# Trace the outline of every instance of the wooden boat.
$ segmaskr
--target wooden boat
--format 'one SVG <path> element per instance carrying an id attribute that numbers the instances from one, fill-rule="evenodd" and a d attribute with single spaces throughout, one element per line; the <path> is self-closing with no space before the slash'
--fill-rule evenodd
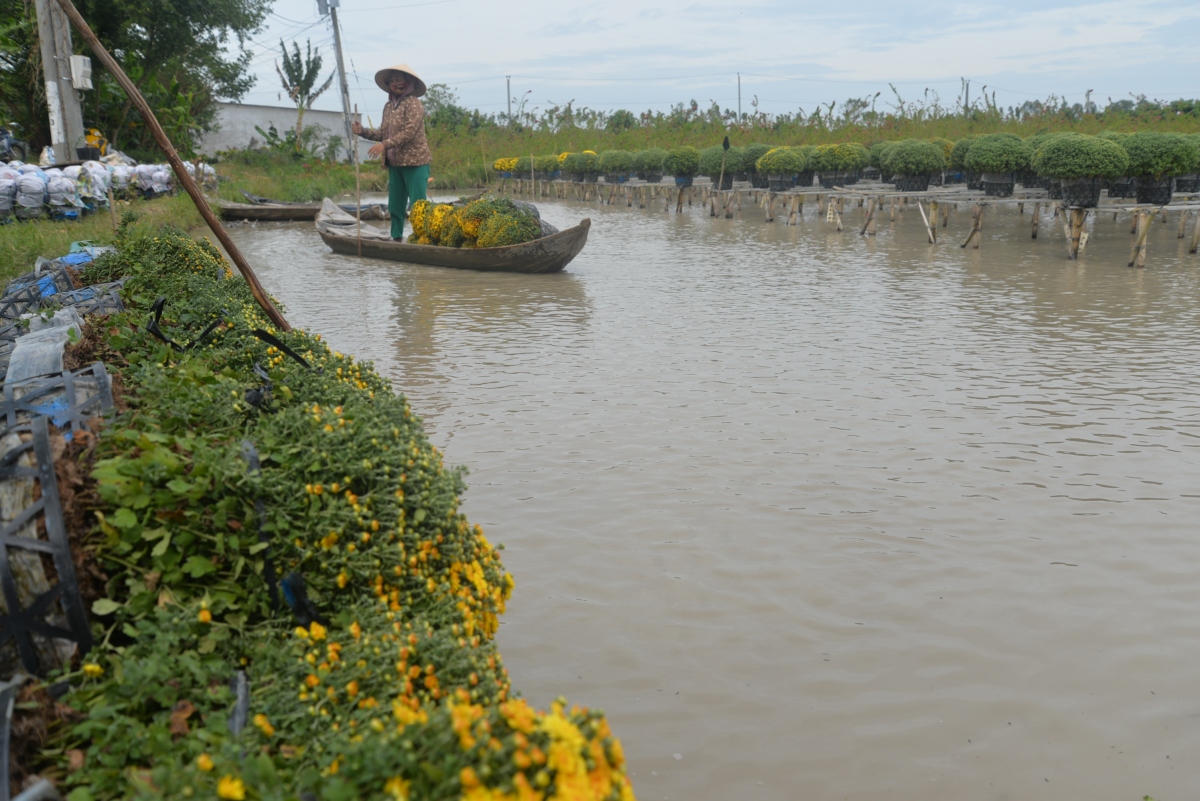
<path id="1" fill-rule="evenodd" d="M 295 202 L 277 201 L 253 195 L 243 191 L 248 203 L 241 203 L 220 201 L 221 214 L 224 220 L 269 221 L 313 221 L 322 208 L 322 203 L 310 202 Z M 391 217 L 386 208 L 378 204 L 363 204 L 362 209 L 362 220 L 387 220 Z M 346 204 L 338 207 L 351 214 L 355 212 L 354 204 Z"/>
<path id="2" fill-rule="evenodd" d="M 536 274 L 561 272 L 585 246 L 590 226 L 590 219 L 585 218 L 577 226 L 561 231 L 556 231 L 532 241 L 511 246 L 488 248 L 457 248 L 392 241 L 389 232 L 367 224 L 361 226 L 361 256 L 423 265 L 482 271 Z M 320 237 L 334 252 L 357 256 L 360 247 L 357 223 L 353 215 L 345 213 L 328 199 L 315 221 Z"/>

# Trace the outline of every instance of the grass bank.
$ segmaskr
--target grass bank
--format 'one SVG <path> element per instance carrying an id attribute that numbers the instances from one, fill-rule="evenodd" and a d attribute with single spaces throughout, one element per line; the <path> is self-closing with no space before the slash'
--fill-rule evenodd
<path id="1" fill-rule="evenodd" d="M 77 221 L 55 221 L 47 219 L 11 223 L 0 228 L 0 283 L 32 270 L 38 257 L 54 258 L 67 252 L 72 242 L 87 240 L 103 245 L 112 245 L 116 234 L 109 211 L 105 209 L 98 213 L 88 215 Z M 133 229 L 139 231 L 157 230 L 166 223 L 186 231 L 204 223 L 189 197 L 181 194 L 148 201 L 139 198 L 118 202 L 118 216 L 127 211 L 134 211 L 141 216 Z"/>
<path id="2" fill-rule="evenodd" d="M 340 198 L 347 195 L 352 198 L 355 192 L 355 170 L 353 164 L 337 163 L 315 158 L 298 159 L 288 154 L 266 151 L 231 153 L 214 166 L 220 180 L 218 194 L 221 199 L 237 202 L 246 202 L 241 191 L 281 201 L 318 201 L 325 197 Z M 363 193 L 386 191 L 387 173 L 378 161 L 361 164 L 361 180 Z"/>

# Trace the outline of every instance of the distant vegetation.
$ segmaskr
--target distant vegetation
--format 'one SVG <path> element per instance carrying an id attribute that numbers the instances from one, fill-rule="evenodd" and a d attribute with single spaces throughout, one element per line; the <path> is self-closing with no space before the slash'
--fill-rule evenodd
<path id="1" fill-rule="evenodd" d="M 583 151 L 666 149 L 689 145 L 702 149 L 719 143 L 728 134 L 735 148 L 750 145 L 813 145 L 856 142 L 868 147 L 882 141 L 916 139 L 957 141 L 969 136 L 1006 132 L 1026 138 L 1038 134 L 1070 131 L 1093 134 L 1106 130 L 1129 131 L 1150 130 L 1181 133 L 1200 132 L 1200 100 L 1160 101 L 1141 96 L 1100 105 L 1091 101 L 1069 104 L 1058 96 L 1006 108 L 997 105 L 992 95 L 946 105 L 929 90 L 914 102 L 896 94 L 888 103 L 875 96 L 825 104 L 810 112 L 771 114 L 755 110 L 740 115 L 714 103 L 703 109 L 696 101 L 676 104 L 669 112 L 599 111 L 567 103 L 542 110 L 521 108 L 512 115 L 487 115 L 463 108 L 446 85 L 432 85 L 426 99 L 427 131 L 434 157 L 432 173 L 437 187 L 479 186 L 494 177 L 493 162 L 499 157 Z"/>

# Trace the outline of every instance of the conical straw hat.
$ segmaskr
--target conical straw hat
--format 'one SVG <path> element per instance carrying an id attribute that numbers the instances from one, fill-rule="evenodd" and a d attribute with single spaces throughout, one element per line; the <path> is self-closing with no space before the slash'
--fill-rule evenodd
<path id="1" fill-rule="evenodd" d="M 422 79 L 414 73 L 412 69 L 406 64 L 403 63 L 379 70 L 375 76 L 375 81 L 378 86 L 386 92 L 388 89 L 388 84 L 394 72 L 401 72 L 406 74 L 411 80 L 414 85 L 414 96 L 420 97 L 426 94 L 426 85 Z"/>

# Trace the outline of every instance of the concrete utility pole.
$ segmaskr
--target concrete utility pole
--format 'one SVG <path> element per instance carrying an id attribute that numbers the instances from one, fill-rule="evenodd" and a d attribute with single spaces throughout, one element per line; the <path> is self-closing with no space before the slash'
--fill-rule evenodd
<path id="1" fill-rule="evenodd" d="M 357 147 L 357 139 L 353 136 L 351 128 L 351 109 L 348 85 L 345 74 L 340 31 L 336 10 L 340 4 L 339 0 L 329 0 L 328 4 L 333 30 L 340 89 L 343 110 L 344 132 L 347 145 L 347 159 L 351 160 Z"/>
<path id="2" fill-rule="evenodd" d="M 76 147 L 83 145 L 84 130 L 81 107 L 72 82 L 71 57 L 73 52 L 69 22 L 59 5 L 51 0 L 36 0 L 37 21 L 53 149 L 57 163 L 77 161 Z M 29 158 L 36 160 L 37 156 L 31 153 Z"/>
<path id="3" fill-rule="evenodd" d="M 511 105 L 511 101 L 512 97 L 511 92 L 511 76 L 506 76 L 506 85 L 507 107 L 508 110 L 507 115 L 507 121 L 510 125 L 512 120 Z"/>
<path id="4" fill-rule="evenodd" d="M 738 100 L 738 121 L 740 125 L 742 118 L 742 109 L 741 92 L 740 71 L 737 74 Z"/>

